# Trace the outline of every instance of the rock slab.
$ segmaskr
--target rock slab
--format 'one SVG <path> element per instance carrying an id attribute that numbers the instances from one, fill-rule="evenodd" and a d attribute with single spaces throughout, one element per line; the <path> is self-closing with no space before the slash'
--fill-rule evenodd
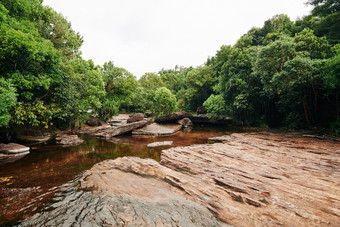
<path id="1" fill-rule="evenodd" d="M 224 143 L 220 143 L 171 148 L 162 152 L 160 164 L 152 160 L 126 157 L 109 160 L 96 164 L 88 173 L 88 177 L 82 182 L 83 186 L 96 188 L 100 191 L 112 193 L 125 198 L 131 195 L 144 201 L 160 201 L 163 196 L 168 199 L 182 197 L 190 201 L 201 205 L 222 222 L 237 226 L 340 226 L 340 195 L 339 191 L 340 173 L 340 142 L 324 141 L 315 139 L 272 134 L 251 134 L 233 134 L 223 138 Z"/>
<path id="2" fill-rule="evenodd" d="M 156 142 L 147 144 L 147 147 L 151 148 L 155 147 L 164 146 L 171 146 L 173 143 L 173 141 L 164 141 L 160 142 Z"/>
<path id="3" fill-rule="evenodd" d="M 95 135 L 101 137 L 109 138 L 120 135 L 125 134 L 134 130 L 140 128 L 149 124 L 152 123 L 152 119 L 145 119 L 137 122 L 129 123 L 128 123 L 116 126 L 105 128 L 96 132 Z"/>
<path id="4" fill-rule="evenodd" d="M 182 128 L 182 126 L 178 124 L 161 124 L 153 123 L 144 127 L 133 131 L 132 134 L 135 135 L 139 135 L 158 136 L 167 136 L 172 135 L 177 132 Z"/>

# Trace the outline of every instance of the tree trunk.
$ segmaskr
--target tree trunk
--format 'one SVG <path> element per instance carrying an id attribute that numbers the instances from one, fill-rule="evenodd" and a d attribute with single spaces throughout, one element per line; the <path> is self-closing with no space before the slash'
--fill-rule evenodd
<path id="1" fill-rule="evenodd" d="M 306 122 L 308 126 L 311 126 L 308 113 L 307 102 L 305 101 L 303 101 L 303 105 L 305 116 Z"/>

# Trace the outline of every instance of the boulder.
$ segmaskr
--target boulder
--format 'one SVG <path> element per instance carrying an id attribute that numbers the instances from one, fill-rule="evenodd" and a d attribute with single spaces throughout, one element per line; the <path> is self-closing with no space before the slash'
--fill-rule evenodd
<path id="1" fill-rule="evenodd" d="M 60 145 L 67 146 L 75 146 L 83 143 L 85 141 L 81 139 L 76 135 L 60 134 L 58 134 L 56 138 L 56 143 Z"/>
<path id="2" fill-rule="evenodd" d="M 137 122 L 127 123 L 116 126 L 114 126 L 100 130 L 96 133 L 95 134 L 96 136 L 108 138 L 128 133 L 138 128 L 140 128 L 147 125 L 152 123 L 153 120 L 151 119 L 145 119 Z"/>
<path id="3" fill-rule="evenodd" d="M 147 147 L 152 148 L 162 146 L 171 146 L 173 142 L 174 141 L 163 141 L 161 142 L 156 142 L 147 144 Z"/>
<path id="4" fill-rule="evenodd" d="M 177 120 L 185 118 L 190 118 L 191 116 L 192 115 L 184 111 L 180 111 L 182 112 L 176 112 L 169 114 L 160 116 L 155 119 L 155 122 L 160 123 L 175 123 Z"/>
<path id="5" fill-rule="evenodd" d="M 183 128 L 187 128 L 191 126 L 193 126 L 193 125 L 192 121 L 188 118 L 183 118 L 183 119 L 176 121 L 181 125 L 182 125 Z"/>
<path id="6" fill-rule="evenodd" d="M 178 124 L 162 124 L 152 123 L 154 124 L 147 125 L 147 126 L 133 131 L 132 134 L 135 135 L 140 135 L 159 136 L 168 136 L 172 135 L 177 132 L 182 128 L 182 126 Z"/>
<path id="7" fill-rule="evenodd" d="M 102 122 L 98 119 L 96 118 L 92 118 L 92 117 L 88 119 L 87 118 L 86 124 L 90 126 L 102 126 Z"/>
<path id="8" fill-rule="evenodd" d="M 140 121 L 144 119 L 144 114 L 140 113 L 133 113 L 135 114 L 131 114 L 129 118 L 127 119 L 127 123 L 130 123 Z"/>

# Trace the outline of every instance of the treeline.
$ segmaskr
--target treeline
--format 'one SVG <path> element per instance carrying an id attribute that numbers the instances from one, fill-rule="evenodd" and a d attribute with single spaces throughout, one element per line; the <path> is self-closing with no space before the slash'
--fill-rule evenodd
<path id="1" fill-rule="evenodd" d="M 0 0 L 0 128 L 13 128 L 19 125 L 66 128 L 73 127 L 75 122 L 84 121 L 89 115 L 89 108 L 101 118 L 106 119 L 121 112 L 150 112 L 156 115 L 179 110 L 194 112 L 203 105 L 210 116 L 226 115 L 233 117 L 236 123 L 244 125 L 256 125 L 285 126 L 291 128 L 303 128 L 332 125 L 335 130 L 340 129 L 338 94 L 340 90 L 340 44 L 340 22 L 339 2 L 334 0 L 312 0 L 308 3 L 314 6 L 313 13 L 294 22 L 285 15 L 278 15 L 266 21 L 262 28 L 253 28 L 239 39 L 234 46 L 223 46 L 201 66 L 194 68 L 177 67 L 173 69 L 163 69 L 157 73 L 147 73 L 138 80 L 127 70 L 116 66 L 110 61 L 99 67 L 91 61 L 82 60 L 80 49 L 83 39 L 63 16 L 47 6 L 43 6 L 41 0 Z"/>

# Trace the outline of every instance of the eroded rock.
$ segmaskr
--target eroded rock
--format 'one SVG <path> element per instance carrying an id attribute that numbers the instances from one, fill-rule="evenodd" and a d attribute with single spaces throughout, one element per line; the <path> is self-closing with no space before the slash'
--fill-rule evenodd
<path id="1" fill-rule="evenodd" d="M 177 196 L 181 196 L 208 209 L 220 221 L 237 226 L 274 226 L 278 225 L 289 226 L 339 226 L 340 200 L 339 188 L 340 176 L 340 142 L 323 141 L 300 137 L 296 138 L 283 135 L 243 134 L 232 134 L 221 143 L 172 148 L 162 152 L 160 164 L 152 160 L 127 157 L 104 161 L 94 166 L 88 174 L 82 185 L 97 188 L 101 191 L 108 192 L 124 197 L 128 195 L 150 202 L 163 197 L 163 190 L 168 189 Z M 173 194 L 166 192 L 171 198 Z M 127 181 L 121 182 L 120 177 Z"/>
<path id="2" fill-rule="evenodd" d="M 22 222 L 19 226 L 186 226 L 190 227 L 203 226 L 227 226 L 220 222 L 205 208 L 198 203 L 188 200 L 182 196 L 182 192 L 162 180 L 147 178 L 131 173 L 125 172 L 115 169 L 103 170 L 103 165 L 97 165 L 92 170 L 85 173 L 81 180 L 81 189 L 77 188 L 78 182 L 72 182 L 63 186 L 61 192 L 57 194 L 54 199 L 54 203 L 47 207 L 41 212 Z M 105 185 L 101 183 L 108 180 Z M 159 190 L 154 190 L 155 185 Z M 103 179 L 100 175 L 104 175 Z"/>

